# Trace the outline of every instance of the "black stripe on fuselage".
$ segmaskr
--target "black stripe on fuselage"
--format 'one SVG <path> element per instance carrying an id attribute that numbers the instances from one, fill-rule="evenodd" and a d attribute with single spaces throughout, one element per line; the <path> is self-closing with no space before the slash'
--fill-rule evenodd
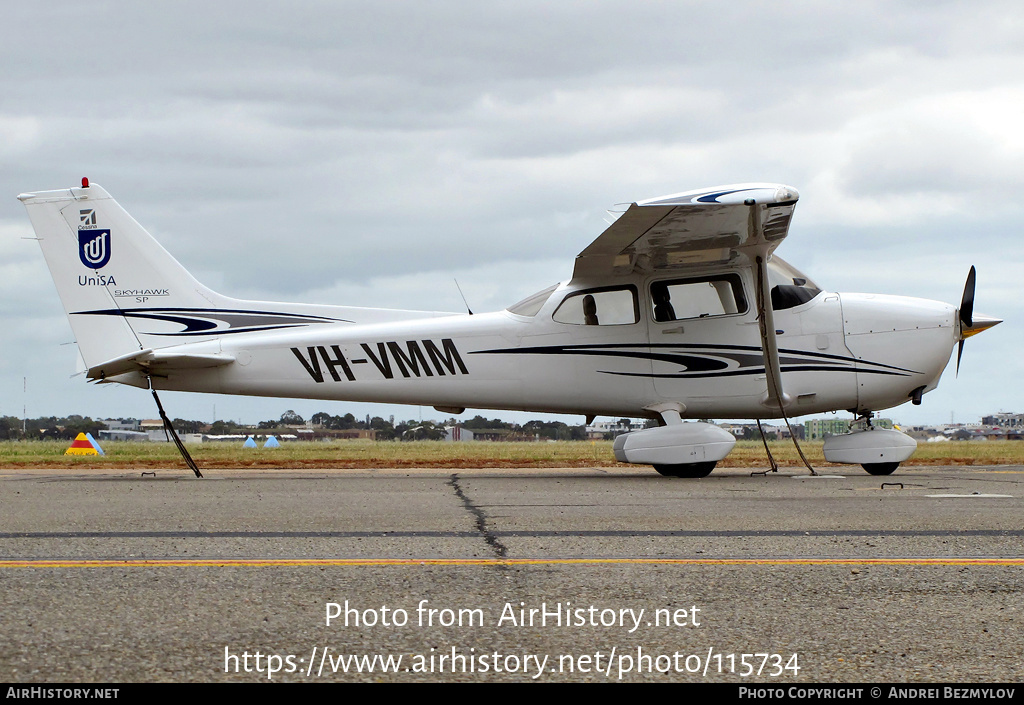
<path id="1" fill-rule="evenodd" d="M 755 346 L 723 344 L 715 345 L 688 343 L 634 343 L 609 345 L 595 344 L 541 346 L 474 351 L 468 354 L 578 355 L 606 357 L 620 357 L 663 362 L 681 365 L 685 371 L 670 373 L 645 373 L 598 370 L 602 373 L 623 376 L 666 378 L 693 378 L 765 374 L 762 349 Z M 786 372 L 808 371 L 855 372 L 893 376 L 908 376 L 918 372 L 900 367 L 831 354 L 783 348 L 779 350 L 781 371 Z M 691 351 L 687 354 L 674 354 L 666 351 L 671 349 Z M 857 364 L 872 366 L 858 369 Z"/>
<path id="2" fill-rule="evenodd" d="M 351 323 L 352 321 L 313 315 L 255 310 L 191 308 L 172 308 L 161 308 L 110 309 L 74 312 L 74 315 L 98 315 L 169 322 L 184 326 L 184 330 L 176 332 L 144 333 L 148 335 L 171 336 L 216 336 L 237 333 L 267 331 L 323 323 Z"/>

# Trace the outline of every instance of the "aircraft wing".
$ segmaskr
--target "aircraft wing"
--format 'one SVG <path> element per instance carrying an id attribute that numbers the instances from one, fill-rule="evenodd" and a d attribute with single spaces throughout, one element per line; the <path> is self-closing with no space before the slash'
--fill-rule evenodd
<path id="1" fill-rule="evenodd" d="M 757 315 L 766 371 L 765 405 L 783 408 L 792 400 L 783 390 L 767 268 L 768 256 L 786 236 L 799 194 L 795 189 L 785 185 L 753 183 L 697 190 L 633 203 L 607 230 L 577 256 L 573 279 L 575 283 L 586 284 L 603 282 L 614 276 L 632 273 L 647 274 L 660 271 L 685 270 L 689 272 L 728 263 L 738 258 L 740 266 L 749 266 L 754 272 Z"/>
<path id="2" fill-rule="evenodd" d="M 600 281 L 613 276 L 634 272 L 649 273 L 654 271 L 728 262 L 743 248 L 756 248 L 767 254 L 786 236 L 799 193 L 793 188 L 785 185 L 754 183 L 703 189 L 633 203 L 609 228 L 577 256 L 573 280 Z"/>

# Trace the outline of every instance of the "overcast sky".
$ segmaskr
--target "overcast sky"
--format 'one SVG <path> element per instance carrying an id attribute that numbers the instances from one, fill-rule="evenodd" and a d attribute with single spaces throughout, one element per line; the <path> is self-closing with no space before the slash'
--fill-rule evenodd
<path id="1" fill-rule="evenodd" d="M 40 415 L 156 416 L 150 395 L 134 388 L 88 385 L 75 371 L 73 336 L 33 235 L 18 192 L 75 186 L 83 175 L 102 185 L 204 283 L 228 295 L 247 298 L 462 311 L 456 277 L 474 311 L 499 309 L 571 274 L 573 257 L 606 227 L 604 210 L 616 204 L 712 185 L 754 181 L 790 183 L 802 194 L 782 255 L 828 290 L 890 293 L 959 302 L 969 265 L 978 266 L 977 310 L 1007 322 L 967 342 L 960 378 L 950 369 L 920 408 L 906 405 L 886 413 L 906 423 L 974 421 L 989 411 L 1024 411 L 1020 346 L 1024 147 L 1024 12 L 1018 2 L 941 3 L 583 2 L 107 2 L 7 3 L 0 58 L 0 317 L 4 329 L 0 376 L 0 415 Z M 419 418 L 418 407 L 165 393 L 163 402 L 171 416 L 242 421 L 276 418 L 287 409 Z M 533 416 L 485 413 L 523 421 Z"/>

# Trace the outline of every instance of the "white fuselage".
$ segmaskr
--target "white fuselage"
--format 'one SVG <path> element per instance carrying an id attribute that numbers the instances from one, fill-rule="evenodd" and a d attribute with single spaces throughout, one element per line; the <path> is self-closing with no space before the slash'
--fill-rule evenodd
<path id="1" fill-rule="evenodd" d="M 910 298 L 825 292 L 773 253 L 786 234 L 799 195 L 791 186 L 746 184 L 690 192 L 634 203 L 577 257 L 572 280 L 496 313 L 469 315 L 236 300 L 214 292 L 197 281 L 100 187 L 84 181 L 82 188 L 21 194 L 75 334 L 89 379 L 184 391 L 430 405 L 445 409 L 484 408 L 595 415 L 660 417 L 666 423 L 688 418 L 769 418 L 844 409 L 864 413 L 900 404 L 935 387 L 956 342 L 999 321 L 973 322 L 973 273 L 965 290 L 965 312 L 947 304 Z"/>
<path id="2" fill-rule="evenodd" d="M 235 359 L 231 365 L 166 373 L 152 379 L 158 389 L 303 398 L 613 416 L 658 416 L 650 407 L 666 402 L 679 403 L 685 418 L 773 418 L 782 415 L 766 403 L 766 376 L 754 306 L 743 312 L 660 322 L 653 316 L 652 285 L 663 276 L 622 280 L 637 293 L 638 320 L 627 324 L 595 325 L 559 322 L 554 315 L 562 302 L 584 287 L 559 286 L 534 315 L 525 316 L 506 311 L 477 315 L 426 316 L 412 311 L 409 319 L 378 323 L 323 323 L 296 329 L 230 335 L 177 347 L 188 354 L 222 353 Z M 773 312 L 789 417 L 834 410 L 873 411 L 908 402 L 915 390 L 927 391 L 935 387 L 959 336 L 955 307 L 939 302 L 903 297 L 818 292 L 811 300 Z M 123 375 L 115 381 L 144 385 L 142 375 Z M 746 290 L 752 289 L 749 271 L 736 270 Z"/>

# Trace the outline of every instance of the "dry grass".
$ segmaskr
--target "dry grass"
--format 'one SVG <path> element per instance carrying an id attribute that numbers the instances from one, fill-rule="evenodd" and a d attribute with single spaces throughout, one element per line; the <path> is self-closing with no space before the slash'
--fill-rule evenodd
<path id="1" fill-rule="evenodd" d="M 276 449 L 244 449 L 238 442 L 196 444 L 187 447 L 201 468 L 400 468 L 405 467 L 486 468 L 609 467 L 617 465 L 612 454 L 611 441 L 534 443 L 472 442 L 467 443 L 421 442 L 378 442 L 360 440 L 352 441 L 287 443 Z M 68 442 L 30 441 L 26 442 L 0 442 L 0 469 L 36 468 L 99 469 L 177 467 L 183 464 L 174 446 L 168 443 L 109 442 L 104 444 L 105 456 L 64 456 Z M 905 465 L 1024 465 L 1024 441 L 981 442 L 921 443 L 915 456 Z M 721 467 L 767 467 L 761 442 L 740 441 L 731 455 L 721 463 Z M 785 466 L 801 465 L 792 442 L 771 442 L 770 447 L 778 462 Z M 821 442 L 806 442 L 802 446 L 812 464 L 825 466 Z"/>

